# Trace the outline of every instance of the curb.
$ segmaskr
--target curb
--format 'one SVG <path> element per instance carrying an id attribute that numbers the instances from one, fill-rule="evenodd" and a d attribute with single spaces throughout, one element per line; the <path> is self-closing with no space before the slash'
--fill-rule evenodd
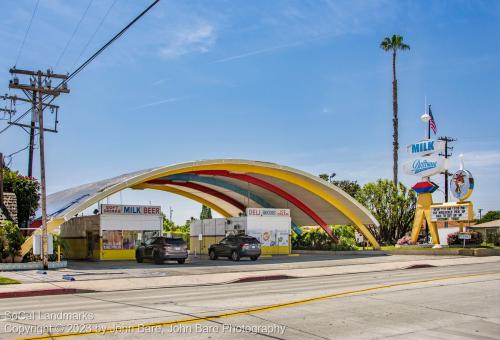
<path id="1" fill-rule="evenodd" d="M 57 288 L 53 289 L 49 289 L 29 291 L 24 291 L 4 292 L 0 292 L 0 299 L 7 298 L 27 297 L 38 296 L 55 295 L 70 294 L 74 294 L 78 292 L 82 292 L 83 291 L 78 289 L 64 288 Z"/>
<path id="2" fill-rule="evenodd" d="M 254 276 L 243 277 L 230 282 L 231 283 L 240 283 L 255 282 L 262 281 L 281 280 L 285 279 L 298 278 L 293 276 L 285 275 L 281 275 L 277 274 L 277 275 Z"/>

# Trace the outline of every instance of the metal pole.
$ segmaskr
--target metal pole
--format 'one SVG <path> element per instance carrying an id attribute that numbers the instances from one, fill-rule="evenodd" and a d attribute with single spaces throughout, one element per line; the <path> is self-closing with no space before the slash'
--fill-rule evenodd
<path id="1" fill-rule="evenodd" d="M 0 152 L 0 211 L 2 208 L 4 203 L 3 192 L 3 157 L 3 153 Z"/>
<path id="2" fill-rule="evenodd" d="M 445 202 L 448 202 L 449 198 L 448 189 L 448 172 L 446 168 L 445 171 L 444 175 L 445 179 Z M 449 158 L 448 157 L 448 138 L 446 138 L 445 141 L 445 159 Z M 448 221 L 445 221 L 444 226 L 446 228 L 448 228 Z"/>
<path id="3" fill-rule="evenodd" d="M 31 118 L 30 131 L 29 150 L 28 171 L 28 177 L 33 177 L 33 157 L 34 149 L 35 127 L 35 121 L 37 106 L 37 95 L 36 91 L 33 91 L 33 106 Z"/>
<path id="4" fill-rule="evenodd" d="M 432 138 L 431 137 L 430 129 L 431 130 L 430 118 L 428 122 L 427 138 L 428 139 Z M 430 104 L 429 107 L 430 109 Z"/>
<path id="5" fill-rule="evenodd" d="M 38 104 L 38 118 L 40 131 L 39 132 L 40 165 L 41 193 L 42 226 L 42 258 L 44 270 L 48 270 L 48 242 L 47 223 L 46 200 L 46 187 L 45 170 L 44 147 L 44 138 L 43 115 L 43 94 L 41 91 L 37 93 L 39 97 Z M 42 79 L 41 72 L 39 72 L 38 77 L 38 85 L 41 89 L 42 85 Z"/>

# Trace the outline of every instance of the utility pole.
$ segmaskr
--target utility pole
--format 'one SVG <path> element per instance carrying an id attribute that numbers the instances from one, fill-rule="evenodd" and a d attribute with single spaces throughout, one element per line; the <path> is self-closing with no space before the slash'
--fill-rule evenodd
<path id="1" fill-rule="evenodd" d="M 438 140 L 445 141 L 445 145 L 444 154 L 440 154 L 440 156 L 444 156 L 445 160 L 453 155 L 448 151 L 453 151 L 453 147 L 448 146 L 448 143 L 456 141 L 456 139 L 446 136 L 442 136 L 444 137 L 439 137 Z M 445 202 L 449 202 L 449 183 L 448 179 L 449 173 L 447 169 L 444 172 L 444 186 L 445 198 Z M 443 223 L 445 224 L 445 228 L 448 228 L 448 220 Z"/>
<path id="2" fill-rule="evenodd" d="M 173 214 L 173 210 L 171 206 L 169 208 L 169 219 L 172 223 Z"/>
<path id="3" fill-rule="evenodd" d="M 69 93 L 66 82 L 68 76 L 54 73 L 48 69 L 48 72 L 23 70 L 13 68 L 9 70 L 14 77 L 9 83 L 9 88 L 13 89 L 22 90 L 28 98 L 27 100 L 32 104 L 33 109 L 37 112 L 33 114 L 30 125 L 11 122 L 8 123 L 26 128 L 30 128 L 30 153 L 33 148 L 32 139 L 34 143 L 34 134 L 35 128 L 39 130 L 40 169 L 41 193 L 42 227 L 42 258 L 44 270 L 48 270 L 48 237 L 47 222 L 46 199 L 45 153 L 44 146 L 44 131 L 57 132 L 57 115 L 54 130 L 44 129 L 43 114 L 44 107 L 51 107 L 50 102 L 56 97 L 62 93 Z M 25 75 L 30 76 L 30 84 L 20 84 L 17 75 Z M 51 78 L 60 79 L 61 83 L 55 87 L 51 86 Z M 52 99 L 46 105 L 43 100 L 50 98 Z M 35 123 L 36 119 L 38 122 L 38 128 Z M 32 166 L 32 153 L 30 159 Z"/>
<path id="4" fill-rule="evenodd" d="M 446 160 L 447 158 L 452 156 L 452 155 L 449 151 L 453 151 L 453 147 L 449 146 L 448 143 L 456 141 L 456 139 L 446 136 L 442 136 L 444 137 L 439 137 L 438 140 L 445 141 L 445 147 L 444 154 L 440 154 L 440 156 L 444 156 Z M 448 191 L 449 186 L 448 179 L 448 175 L 450 174 L 446 169 L 444 173 L 445 183 L 445 202 L 449 202 L 449 189 Z"/>
<path id="5" fill-rule="evenodd" d="M 10 100 L 11 104 L 11 107 L 14 107 L 18 101 L 30 103 L 32 107 L 31 123 L 29 124 L 17 123 L 12 121 L 12 117 L 16 114 L 16 109 L 0 109 L 0 111 L 7 112 L 10 118 L 8 122 L 9 125 L 14 125 L 22 128 L 29 133 L 29 148 L 27 177 L 33 177 L 33 157 L 35 138 L 35 131 L 38 129 L 36 125 L 37 117 L 37 91 L 23 91 L 26 97 L 26 98 L 14 95 L 10 96 L 6 95 L 0 96 L 0 99 L 6 100 Z M 50 129 L 44 127 L 44 131 L 57 133 L 58 115 L 59 106 L 47 103 L 42 103 L 43 109 L 48 108 L 54 113 L 55 111 L 55 116 L 54 127 Z M 30 79 L 32 86 L 34 83 L 34 79 Z M 29 128 L 29 132 L 25 130 Z"/>
<path id="6" fill-rule="evenodd" d="M 4 202 L 3 191 L 3 169 L 4 165 L 3 160 L 3 153 L 0 152 L 0 214 L 2 211 Z"/>
<path id="7" fill-rule="evenodd" d="M 480 221 L 482 217 L 482 213 L 483 209 L 481 208 L 478 209 L 479 215 L 479 219 Z"/>

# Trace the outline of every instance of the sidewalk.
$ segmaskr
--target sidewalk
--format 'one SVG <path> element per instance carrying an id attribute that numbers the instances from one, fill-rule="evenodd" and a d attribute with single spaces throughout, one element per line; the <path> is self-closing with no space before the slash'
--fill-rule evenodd
<path id="1" fill-rule="evenodd" d="M 238 282 L 262 280 L 291 277 L 296 278 L 372 272 L 397 270 L 415 266 L 431 266 L 438 267 L 460 265 L 466 265 L 486 263 L 500 263 L 500 257 L 496 256 L 486 257 L 443 258 L 364 264 L 346 265 L 323 267 L 248 271 L 199 274 L 189 274 L 170 276 L 148 277 L 113 278 L 96 280 L 57 282 L 41 282 L 0 286 L 0 298 L 54 294 L 60 294 L 80 292 L 105 292 L 127 290 L 135 290 L 159 288 L 206 285 L 223 284 Z"/>

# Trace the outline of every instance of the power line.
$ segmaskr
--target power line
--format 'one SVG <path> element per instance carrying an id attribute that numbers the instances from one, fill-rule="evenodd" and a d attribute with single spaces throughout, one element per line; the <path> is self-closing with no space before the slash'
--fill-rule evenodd
<path id="1" fill-rule="evenodd" d="M 151 4 L 142 12 L 128 24 L 118 33 L 112 38 L 96 52 L 81 65 L 72 73 L 68 76 L 68 81 L 74 77 L 80 72 L 91 62 L 99 55 L 109 46 L 122 35 L 134 24 L 143 16 L 153 7 L 161 0 L 156 0 Z"/>
<path id="2" fill-rule="evenodd" d="M 36 4 L 31 17 L 23 39 L 18 52 L 14 66 L 16 66 L 20 57 L 21 54 L 24 47 L 25 42 L 28 34 L 30 30 L 33 20 L 37 12 L 37 10 L 40 0 L 37 0 Z"/>
<path id="3" fill-rule="evenodd" d="M 118 0 L 114 0 L 110 7 L 107 10 L 93 33 L 81 51 L 74 64 L 73 67 L 76 67 L 76 65 L 88 47 L 95 37 L 97 33 L 103 24 L 105 20 L 114 6 Z"/>
<path id="4" fill-rule="evenodd" d="M 76 26 L 72 34 L 66 44 L 64 48 L 59 56 L 55 65 L 54 68 L 57 68 L 68 47 L 78 31 L 81 24 L 83 20 L 86 16 L 90 7 L 93 2 L 93 0 L 89 0 L 89 2 L 86 8 Z"/>
<path id="5" fill-rule="evenodd" d="M 91 62 L 116 40 L 122 35 L 134 24 L 143 16 L 153 7 L 161 0 L 156 0 L 151 4 L 142 12 L 128 24 L 118 33 L 112 38 L 96 52 L 83 63 L 74 71 L 68 76 L 67 80 L 63 81 L 57 85 L 54 89 L 55 90 L 59 89 L 62 85 L 66 83 L 73 78 L 87 66 Z M 33 108 L 30 108 L 15 120 L 14 123 L 18 122 L 28 114 Z M 0 135 L 13 125 L 10 124 L 0 131 Z M 51 104 L 54 99 L 54 97 L 46 104 Z M 48 95 L 43 98 L 43 99 L 47 99 Z"/>

